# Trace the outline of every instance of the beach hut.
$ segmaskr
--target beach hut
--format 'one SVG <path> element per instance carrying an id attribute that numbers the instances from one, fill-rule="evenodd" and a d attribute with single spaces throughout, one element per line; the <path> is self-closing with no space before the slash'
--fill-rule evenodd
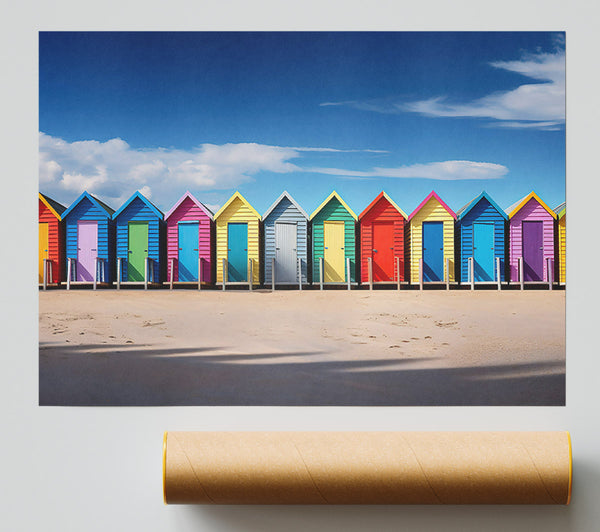
<path id="1" fill-rule="evenodd" d="M 454 227 L 457 216 L 433 190 L 411 214 L 408 218 L 408 235 L 410 259 L 410 278 L 412 284 L 418 284 L 420 280 L 420 271 L 422 259 L 422 274 L 424 283 L 455 282 L 454 255 Z"/>
<path id="2" fill-rule="evenodd" d="M 46 263 L 47 273 L 47 283 L 58 284 L 63 277 L 64 265 L 64 229 L 62 223 L 62 215 L 66 209 L 63 205 L 43 194 L 39 192 L 39 271 L 38 280 L 41 285 L 44 281 L 44 266 Z"/>
<path id="3" fill-rule="evenodd" d="M 285 190 L 263 215 L 264 243 L 264 256 L 265 284 L 271 284 L 273 280 L 273 260 L 275 267 L 274 284 L 295 284 L 307 282 L 308 250 L 308 215 Z M 301 276 L 299 280 L 299 271 Z"/>
<path id="4" fill-rule="evenodd" d="M 404 251 L 404 243 L 405 227 L 407 216 L 402 210 L 383 190 L 359 216 L 361 260 L 361 283 L 369 283 L 369 257 L 372 264 L 372 282 L 377 283 L 404 281 L 405 260 Z"/>
<path id="5" fill-rule="evenodd" d="M 557 217 L 557 239 L 556 244 L 557 258 L 557 262 L 558 270 L 558 280 L 560 284 L 565 284 L 566 280 L 566 203 L 563 203 L 553 210 Z"/>
<path id="6" fill-rule="evenodd" d="M 88 192 L 83 192 L 69 207 L 63 214 L 65 230 L 67 269 L 71 263 L 70 273 L 72 282 L 91 283 L 95 281 L 108 283 L 112 282 L 112 273 L 114 261 L 115 232 L 112 217 L 115 211 Z"/>
<path id="7" fill-rule="evenodd" d="M 320 264 L 323 260 L 323 282 L 333 284 L 337 283 L 356 282 L 356 223 L 358 219 L 356 215 L 334 190 L 310 216 L 310 220 L 312 224 L 313 272 L 313 283 L 320 283 Z M 349 258 L 350 264 L 350 280 L 347 276 L 347 262 Z"/>
<path id="8" fill-rule="evenodd" d="M 127 283 L 160 282 L 163 264 L 164 234 L 164 228 L 163 213 L 138 191 L 133 194 L 113 215 L 116 226 L 116 248 L 118 281 Z"/>
<path id="9" fill-rule="evenodd" d="M 521 281 L 519 269 L 522 262 L 523 282 L 548 282 L 548 260 L 554 258 L 554 223 L 557 217 L 555 213 L 533 191 L 506 210 L 509 217 L 509 250 L 510 280 L 514 282 Z"/>
<path id="10" fill-rule="evenodd" d="M 174 205 L 165 215 L 167 238 L 167 280 L 175 282 L 195 282 L 212 283 L 212 252 L 214 245 L 214 225 L 212 212 L 188 191 Z"/>
<path id="11" fill-rule="evenodd" d="M 240 193 L 236 191 L 214 216 L 216 227 L 216 283 L 223 284 L 223 263 L 225 258 L 226 267 L 225 282 L 229 284 L 248 284 L 250 260 L 252 261 L 252 284 L 257 286 L 260 282 L 260 225 L 261 217 L 257 212 Z"/>
<path id="12" fill-rule="evenodd" d="M 458 222 L 457 226 L 460 242 L 460 281 L 464 283 L 471 281 L 470 274 L 471 266 L 473 271 L 474 283 L 481 283 L 498 282 L 497 264 L 499 259 L 499 273 L 501 282 L 505 281 L 505 236 L 508 217 L 492 198 L 484 191 L 457 212 Z"/>

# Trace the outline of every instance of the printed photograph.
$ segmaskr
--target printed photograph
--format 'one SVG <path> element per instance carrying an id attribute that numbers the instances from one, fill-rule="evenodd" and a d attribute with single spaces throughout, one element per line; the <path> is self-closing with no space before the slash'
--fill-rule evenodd
<path id="1" fill-rule="evenodd" d="M 566 182 L 566 34 L 562 32 L 39 32 L 39 406 L 565 406 Z"/>

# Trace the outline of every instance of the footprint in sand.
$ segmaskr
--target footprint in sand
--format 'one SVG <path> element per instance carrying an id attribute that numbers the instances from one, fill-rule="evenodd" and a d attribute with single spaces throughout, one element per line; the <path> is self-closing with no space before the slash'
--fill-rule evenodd
<path id="1" fill-rule="evenodd" d="M 149 327 L 153 326 L 162 325 L 166 323 L 163 321 L 158 321 L 154 322 L 150 321 L 145 321 L 142 326 L 145 327 Z"/>
<path id="2" fill-rule="evenodd" d="M 454 326 L 459 322 L 455 321 L 444 322 L 442 321 L 436 321 L 435 324 L 437 327 L 446 328 L 454 328 Z"/>

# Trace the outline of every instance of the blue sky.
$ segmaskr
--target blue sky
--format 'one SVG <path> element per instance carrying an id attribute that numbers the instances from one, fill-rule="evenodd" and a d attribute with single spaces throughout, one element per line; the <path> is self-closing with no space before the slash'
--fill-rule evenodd
<path id="1" fill-rule="evenodd" d="M 116 208 L 136 190 L 140 190 L 165 212 L 187 190 L 215 209 L 238 189 L 262 214 L 285 188 L 310 213 L 335 188 L 358 214 L 383 189 L 408 213 L 433 189 L 456 211 L 484 189 L 504 208 L 534 189 L 552 208 L 565 199 L 565 49 L 563 33 L 532 32 L 408 33 L 41 33 L 39 53 L 40 190 L 67 205 L 85 189 Z"/>

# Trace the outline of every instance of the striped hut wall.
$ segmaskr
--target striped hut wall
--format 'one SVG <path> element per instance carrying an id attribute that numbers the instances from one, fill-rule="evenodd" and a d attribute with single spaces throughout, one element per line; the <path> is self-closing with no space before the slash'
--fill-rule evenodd
<path id="1" fill-rule="evenodd" d="M 400 281 L 404 281 L 405 277 L 405 219 L 385 197 L 382 197 L 372 209 L 361 219 L 360 224 L 361 279 L 361 283 L 369 283 L 368 262 L 368 258 L 372 257 L 373 241 L 373 222 L 394 222 L 394 280 L 398 276 L 396 256 L 400 258 Z"/>
<path id="2" fill-rule="evenodd" d="M 460 245 L 460 278 L 461 282 L 468 282 L 469 277 L 468 266 L 468 258 L 473 256 L 473 223 L 487 223 L 494 224 L 494 258 L 500 258 L 500 273 L 501 281 L 505 281 L 505 245 L 506 223 L 504 218 L 492 204 L 484 197 L 459 221 Z"/>
<path id="3" fill-rule="evenodd" d="M 114 241 L 112 233 L 112 222 L 105 211 L 101 209 L 87 198 L 83 198 L 78 204 L 67 216 L 64 221 L 65 225 L 66 241 L 66 258 L 78 259 L 78 221 L 98 221 L 98 257 L 106 261 L 106 282 L 112 282 L 112 276 L 114 257 Z"/>
<path id="4" fill-rule="evenodd" d="M 455 282 L 454 232 L 455 220 L 439 202 L 436 198 L 432 197 L 427 202 L 414 216 L 409 223 L 410 269 L 411 284 L 419 284 L 419 262 L 422 257 L 422 223 L 426 221 L 443 221 L 443 226 L 444 268 L 444 279 L 446 276 L 446 262 L 449 258 L 449 274 L 450 282 Z"/>
<path id="5" fill-rule="evenodd" d="M 127 281 L 128 276 L 127 272 L 128 252 L 128 226 L 129 222 L 148 222 L 148 257 L 153 259 L 158 282 L 160 282 L 161 261 L 160 246 L 160 226 L 162 222 L 150 208 L 140 198 L 135 198 L 128 206 L 115 220 L 116 226 L 116 250 L 117 258 L 122 258 L 122 272 L 121 270 L 122 281 Z"/>
<path id="6" fill-rule="evenodd" d="M 560 217 L 557 224 L 558 228 L 558 248 L 559 282 L 563 284 L 566 283 L 566 213 Z"/>
<path id="7" fill-rule="evenodd" d="M 169 217 L 166 222 L 167 258 L 167 273 L 166 280 L 170 282 L 171 276 L 171 263 L 173 258 L 174 270 L 174 281 L 178 281 L 178 253 L 179 245 L 178 239 L 179 233 L 178 222 L 199 222 L 198 248 L 199 258 L 204 259 L 202 265 L 202 281 L 208 283 L 212 282 L 212 221 L 201 208 L 187 196 Z"/>
<path id="8" fill-rule="evenodd" d="M 228 256 L 227 249 L 228 230 L 227 226 L 229 222 L 238 223 L 248 223 L 248 259 L 253 259 L 253 284 L 260 284 L 260 249 L 259 244 L 260 234 L 259 219 L 245 203 L 239 198 L 235 198 L 219 216 L 216 222 L 216 283 L 223 283 L 223 270 L 222 259 L 227 259 Z"/>
<path id="9" fill-rule="evenodd" d="M 543 279 L 547 279 L 547 258 L 554 258 L 555 249 L 554 242 L 554 218 L 535 198 L 531 198 L 510 220 L 509 225 L 509 247 L 510 251 L 509 266 L 509 277 L 511 282 L 519 282 L 518 262 L 518 258 L 523 256 L 522 245 L 522 221 L 543 221 L 543 255 L 544 259 L 543 270 Z"/>
<path id="10" fill-rule="evenodd" d="M 356 282 L 356 224 L 354 219 L 341 203 L 334 197 L 316 214 L 312 221 L 313 268 L 313 283 L 320 283 L 319 259 L 324 256 L 324 221 L 344 221 L 344 253 L 345 259 L 350 258 L 350 272 L 351 282 Z"/>
<path id="11" fill-rule="evenodd" d="M 50 259 L 52 263 L 52 278 L 49 282 L 58 283 L 64 278 L 63 271 L 64 259 L 63 261 L 64 247 L 64 230 L 61 223 L 47 206 L 40 200 L 38 200 L 39 204 L 39 223 L 48 223 L 48 250 L 46 258 Z"/>
<path id="12" fill-rule="evenodd" d="M 301 261 L 302 269 L 302 282 L 307 283 L 308 233 L 308 221 L 304 216 L 288 198 L 284 197 L 265 219 L 263 224 L 264 230 L 264 260 L 265 284 L 271 284 L 272 268 L 272 259 L 275 258 L 276 245 L 275 240 L 275 223 L 280 222 L 295 223 L 297 228 L 297 254 Z M 296 268 L 296 276 L 299 274 Z"/>

